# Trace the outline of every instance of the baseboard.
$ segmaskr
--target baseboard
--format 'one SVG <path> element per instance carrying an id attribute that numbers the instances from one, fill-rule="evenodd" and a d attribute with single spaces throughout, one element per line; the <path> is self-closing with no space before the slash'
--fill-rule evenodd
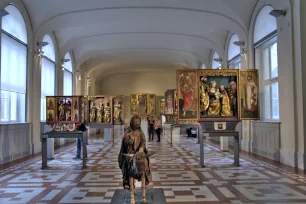
<path id="1" fill-rule="evenodd" d="M 288 165 L 292 167 L 293 167 L 297 166 L 295 164 L 295 151 L 290 150 L 285 148 L 281 148 L 280 151 L 280 162 L 284 164 Z"/>

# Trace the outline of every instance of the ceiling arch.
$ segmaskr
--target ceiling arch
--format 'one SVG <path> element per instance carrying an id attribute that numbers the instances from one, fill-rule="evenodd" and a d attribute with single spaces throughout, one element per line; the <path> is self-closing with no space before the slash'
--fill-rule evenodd
<path id="1" fill-rule="evenodd" d="M 246 41 L 251 15 L 258 0 L 230 0 L 213 0 L 201 0 L 185 1 L 169 0 L 165 1 L 137 0 L 118 0 L 114 1 L 108 0 L 67 0 L 63 1 L 57 0 L 50 1 L 46 0 L 23 0 L 31 18 L 36 39 L 40 39 L 44 34 L 54 32 L 56 36 L 60 53 L 63 55 L 67 52 L 72 52 L 76 61 L 77 68 L 85 64 L 93 64 L 89 62 L 94 59 L 97 64 L 94 69 L 101 69 L 108 64 L 119 64 L 123 62 L 138 62 L 174 64 L 182 64 L 195 67 L 204 62 L 208 65 L 210 53 L 215 50 L 223 57 L 228 33 L 237 33 L 240 39 Z M 86 69 L 92 69 L 88 65 Z"/>

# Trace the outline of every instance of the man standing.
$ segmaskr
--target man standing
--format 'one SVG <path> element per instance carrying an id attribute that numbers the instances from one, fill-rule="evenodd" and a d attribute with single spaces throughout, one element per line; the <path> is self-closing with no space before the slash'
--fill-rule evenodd
<path id="1" fill-rule="evenodd" d="M 153 117 L 152 115 L 148 121 L 149 133 L 149 141 L 154 140 L 154 126 L 155 122 Z"/>

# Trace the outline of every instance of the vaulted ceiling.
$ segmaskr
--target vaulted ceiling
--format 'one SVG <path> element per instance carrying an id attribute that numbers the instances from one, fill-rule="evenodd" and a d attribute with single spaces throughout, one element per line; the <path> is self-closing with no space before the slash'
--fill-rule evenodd
<path id="1" fill-rule="evenodd" d="M 246 39 L 252 12 L 258 0 L 149 0 L 27 0 L 23 0 L 29 14 L 36 39 L 41 39 L 46 33 L 55 32 L 59 49 L 62 57 L 68 51 L 72 51 L 77 67 L 99 70 L 104 72 L 113 68 L 123 66 L 128 63 L 146 63 L 169 64 L 190 67 L 195 67 L 204 62 L 208 67 L 211 51 L 217 51 L 222 57 L 224 50 L 226 39 L 229 32 L 238 34 L 241 40 Z"/>

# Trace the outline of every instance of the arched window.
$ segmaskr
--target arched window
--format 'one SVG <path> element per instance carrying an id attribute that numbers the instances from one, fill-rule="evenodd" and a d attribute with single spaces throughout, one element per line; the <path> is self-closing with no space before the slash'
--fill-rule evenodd
<path id="1" fill-rule="evenodd" d="M 55 94 L 55 75 L 56 71 L 55 54 L 55 50 L 52 38 L 48 35 L 44 35 L 43 42 L 47 42 L 48 44 L 42 48 L 43 54 L 42 60 L 41 77 L 41 120 L 44 121 L 46 120 L 46 96 L 54 96 Z"/>
<path id="2" fill-rule="evenodd" d="M 220 55 L 216 52 L 214 52 L 212 59 L 212 69 L 217 69 L 221 68 L 221 61 L 218 60 L 221 60 Z"/>
<path id="3" fill-rule="evenodd" d="M 256 20 L 254 30 L 254 39 L 255 61 L 255 67 L 259 69 L 260 77 L 260 83 L 262 92 L 261 95 L 261 106 L 262 114 L 263 119 L 270 120 L 279 120 L 279 102 L 278 79 L 278 65 L 277 42 L 277 23 L 275 18 L 268 13 L 274 9 L 268 5 L 263 7 L 259 13 Z"/>
<path id="4" fill-rule="evenodd" d="M 240 47 L 234 44 L 234 42 L 239 41 L 239 38 L 237 34 L 233 34 L 229 42 L 228 53 L 228 65 L 229 69 L 240 69 L 241 67 Z"/>
<path id="5" fill-rule="evenodd" d="M 69 52 L 68 51 L 65 55 L 63 60 L 64 60 L 63 66 L 64 68 L 64 88 L 63 92 L 65 96 L 71 96 L 73 91 L 73 77 L 72 60 L 71 56 Z"/>
<path id="6" fill-rule="evenodd" d="M 9 14 L 2 18 L 1 43 L 1 113 L 1 122 L 25 122 L 26 114 L 26 109 L 27 65 L 27 32 L 25 23 L 23 17 L 17 8 L 13 5 L 8 5 L 5 9 Z"/>

